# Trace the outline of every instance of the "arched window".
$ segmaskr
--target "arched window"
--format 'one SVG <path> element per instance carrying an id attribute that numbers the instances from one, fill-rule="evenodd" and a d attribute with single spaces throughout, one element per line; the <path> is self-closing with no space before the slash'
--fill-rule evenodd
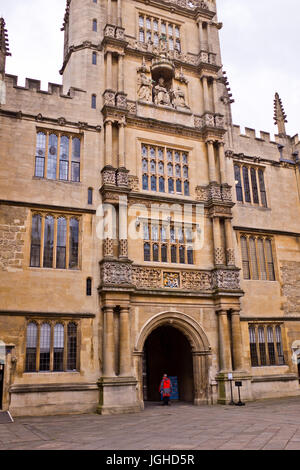
<path id="1" fill-rule="evenodd" d="M 54 334 L 53 355 L 53 370 L 56 371 L 63 371 L 64 369 L 64 325 L 62 324 L 56 324 L 54 328 Z"/>
<path id="2" fill-rule="evenodd" d="M 87 278 L 86 283 L 86 295 L 88 296 L 92 296 L 92 278 Z"/>
<path id="3" fill-rule="evenodd" d="M 97 107 L 97 98 L 95 94 L 93 94 L 91 98 L 91 105 L 92 109 L 96 109 Z"/>
<path id="4" fill-rule="evenodd" d="M 67 369 L 73 371 L 77 370 L 77 325 L 74 323 L 70 323 L 68 324 L 67 335 L 67 342 L 68 346 L 67 357 Z"/>
<path id="5" fill-rule="evenodd" d="M 249 255 L 248 251 L 247 238 L 245 237 L 241 237 L 241 251 L 242 257 L 243 273 L 244 279 L 249 280 L 250 278 L 250 268 Z"/>
<path id="6" fill-rule="evenodd" d="M 168 181 L 168 192 L 170 193 L 174 193 L 174 180 L 171 178 L 169 178 Z"/>
<path id="7" fill-rule="evenodd" d="M 71 180 L 74 182 L 79 182 L 80 180 L 80 168 L 81 148 L 81 142 L 79 138 L 73 138 L 72 141 L 72 173 Z"/>
<path id="8" fill-rule="evenodd" d="M 67 268 L 66 267 L 66 249 L 67 227 L 67 222 L 65 218 L 62 217 L 58 219 L 57 224 L 57 242 L 56 263 L 56 268 L 63 269 Z"/>
<path id="9" fill-rule="evenodd" d="M 189 183 L 190 182 L 186 181 L 184 183 L 184 194 L 185 196 L 189 196 L 190 192 L 189 187 Z"/>
<path id="10" fill-rule="evenodd" d="M 142 180 L 143 190 L 148 190 L 149 188 L 149 180 L 148 175 L 144 174 Z"/>
<path id="11" fill-rule="evenodd" d="M 167 245 L 162 245 L 161 248 L 161 261 L 163 262 L 167 262 Z"/>
<path id="12" fill-rule="evenodd" d="M 68 180 L 69 176 L 69 139 L 66 135 L 61 137 L 60 146 L 60 159 L 59 176 L 60 180 Z"/>
<path id="13" fill-rule="evenodd" d="M 93 32 L 97 32 L 97 28 L 98 30 L 97 25 L 97 21 L 98 20 L 94 19 L 93 18 L 92 27 Z"/>
<path id="14" fill-rule="evenodd" d="M 40 267 L 40 263 L 41 241 L 41 229 L 42 219 L 40 215 L 37 214 L 32 217 L 32 226 L 31 241 L 31 245 L 30 266 L 33 267 Z"/>
<path id="15" fill-rule="evenodd" d="M 165 181 L 164 177 L 160 177 L 159 180 L 159 191 L 161 192 L 165 192 Z"/>
<path id="16" fill-rule="evenodd" d="M 54 134 L 49 135 L 48 151 L 48 155 L 47 174 L 47 178 L 50 179 L 56 179 L 57 158 L 58 137 Z"/>
<path id="17" fill-rule="evenodd" d="M 72 218 L 70 219 L 69 236 L 69 268 L 72 269 L 77 269 L 78 267 L 78 251 L 79 229 L 79 221 L 76 219 Z"/>
<path id="18" fill-rule="evenodd" d="M 54 218 L 51 216 L 46 216 L 45 221 L 44 242 L 44 252 L 43 267 L 46 268 L 52 268 L 53 266 L 53 257 L 54 235 Z"/>
<path id="19" fill-rule="evenodd" d="M 235 165 L 234 167 L 235 179 L 236 189 L 236 193 L 237 201 L 239 202 L 243 202 L 243 194 L 242 183 L 241 174 L 241 170 L 239 165 Z"/>
<path id="20" fill-rule="evenodd" d="M 182 184 L 181 180 L 177 179 L 179 180 L 176 180 L 176 192 L 178 193 L 182 193 Z"/>
<path id="21" fill-rule="evenodd" d="M 36 372 L 36 362 L 37 356 L 36 358 L 37 350 L 37 338 L 38 328 L 36 324 L 37 323 L 32 322 L 30 323 L 29 323 L 27 327 L 26 350 L 26 354 L 25 371 L 28 372 Z"/>
<path id="22" fill-rule="evenodd" d="M 153 260 L 154 262 L 158 262 L 159 260 L 159 248 L 158 244 L 153 244 Z"/>
<path id="23" fill-rule="evenodd" d="M 144 243 L 144 261 L 149 261 L 151 260 L 150 245 L 149 243 Z"/>
<path id="24" fill-rule="evenodd" d="M 93 188 L 88 188 L 88 204 L 91 205 L 93 204 Z"/>
<path id="25" fill-rule="evenodd" d="M 276 344 L 277 348 L 278 358 L 279 365 L 284 365 L 285 363 L 284 355 L 283 351 L 282 338 L 281 328 L 278 324 L 275 329 L 276 339 Z"/>
<path id="26" fill-rule="evenodd" d="M 256 246 L 255 239 L 251 237 L 249 240 L 250 259 L 251 261 L 251 269 L 252 277 L 250 277 L 254 280 L 258 280 L 259 278 L 258 268 L 257 259 Z"/>
<path id="27" fill-rule="evenodd" d="M 264 179 L 264 174 L 263 170 L 259 170 L 258 172 L 259 184 L 260 186 L 261 202 L 264 207 L 267 207 L 267 201 L 265 184 Z"/>
<path id="28" fill-rule="evenodd" d="M 172 245 L 171 248 L 171 263 L 177 263 L 177 247 L 176 245 Z"/>
<path id="29" fill-rule="evenodd" d="M 262 366 L 266 366 L 267 364 L 266 351 L 265 336 L 264 327 L 259 327 L 258 330 L 259 349 L 260 353 L 260 365 Z"/>
<path id="30" fill-rule="evenodd" d="M 43 323 L 41 327 L 40 336 L 40 366 L 39 370 L 42 371 L 50 371 L 50 347 L 51 329 L 50 325 L 47 323 Z"/>
<path id="31" fill-rule="evenodd" d="M 36 153 L 35 168 L 35 176 L 43 178 L 45 173 L 45 166 L 46 144 L 46 134 L 40 131 L 37 135 Z"/>
<path id="32" fill-rule="evenodd" d="M 245 200 L 247 203 L 251 203 L 250 182 L 249 184 L 249 174 L 248 167 L 243 167 L 243 176 L 244 184 Z"/>

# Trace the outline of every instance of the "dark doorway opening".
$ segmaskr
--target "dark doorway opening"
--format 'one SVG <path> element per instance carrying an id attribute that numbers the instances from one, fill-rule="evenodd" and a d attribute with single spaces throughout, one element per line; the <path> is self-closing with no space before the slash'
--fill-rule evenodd
<path id="1" fill-rule="evenodd" d="M 179 401 L 193 402 L 194 398 L 193 358 L 190 344 L 185 335 L 175 328 L 170 326 L 162 326 L 153 331 L 146 340 L 144 350 L 144 364 L 143 379 L 144 401 L 160 401 L 159 385 L 164 373 L 178 378 Z"/>
<path id="2" fill-rule="evenodd" d="M 4 364 L 1 364 L 0 362 L 0 410 L 2 410 L 3 401 L 3 397 L 4 381 Z"/>

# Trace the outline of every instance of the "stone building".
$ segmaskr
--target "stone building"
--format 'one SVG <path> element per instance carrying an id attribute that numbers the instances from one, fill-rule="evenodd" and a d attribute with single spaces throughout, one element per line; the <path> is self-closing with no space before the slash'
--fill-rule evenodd
<path id="1" fill-rule="evenodd" d="M 61 85 L 49 83 L 48 91 L 42 91 L 38 80 L 27 79 L 24 87 L 19 86 L 17 77 L 5 73 L 6 58 L 10 54 L 4 18 L 0 20 L 0 338 L 1 342 L 0 407 L 16 416 L 99 411 L 103 414 L 143 410 L 144 401 L 157 401 L 159 380 L 164 372 L 178 379 L 179 399 L 201 405 L 230 402 L 230 376 L 243 383 L 242 400 L 299 395 L 298 350 L 300 335 L 300 210 L 299 139 L 286 135 L 286 117 L 279 96 L 275 96 L 275 122 L 279 128 L 274 142 L 267 133 L 246 129 L 244 135 L 231 119 L 232 98 L 220 54 L 219 31 L 223 25 L 217 20 L 216 0 L 67 0 L 63 27 L 65 38 Z"/>

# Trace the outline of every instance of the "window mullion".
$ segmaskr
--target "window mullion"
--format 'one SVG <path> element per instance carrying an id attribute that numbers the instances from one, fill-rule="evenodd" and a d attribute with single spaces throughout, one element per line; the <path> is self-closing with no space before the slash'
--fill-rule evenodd
<path id="1" fill-rule="evenodd" d="M 37 339 L 36 356 L 36 372 L 39 372 L 40 366 L 40 344 L 41 328 L 41 324 L 39 321 L 37 324 L 38 329 L 37 334 Z"/>
<path id="2" fill-rule="evenodd" d="M 49 143 L 49 132 L 46 132 L 46 141 L 45 158 L 44 174 L 44 178 L 47 178 L 48 170 L 48 159 Z"/>
<path id="3" fill-rule="evenodd" d="M 56 172 L 56 180 L 59 180 L 60 172 L 60 151 L 61 137 L 61 133 L 58 133 L 57 153 L 57 157 Z"/>
<path id="4" fill-rule="evenodd" d="M 254 325 L 255 332 L 256 348 L 257 354 L 257 358 L 258 366 L 261 366 L 261 359 L 260 355 L 259 340 L 258 329 L 258 325 Z"/>
<path id="5" fill-rule="evenodd" d="M 45 226 L 45 214 L 43 214 L 41 220 L 41 236 L 40 253 L 40 267 L 43 267 L 44 257 L 44 244 Z"/>
<path id="6" fill-rule="evenodd" d="M 67 370 L 67 366 L 68 350 L 68 324 L 67 322 L 63 322 L 64 330 L 64 350 L 63 365 L 63 369 L 66 373 Z"/>
<path id="7" fill-rule="evenodd" d="M 69 267 L 69 259 L 70 241 L 70 217 L 66 217 L 67 221 L 67 225 L 66 242 L 66 269 L 70 268 Z"/>
<path id="8" fill-rule="evenodd" d="M 267 280 L 270 281 L 269 267 L 268 264 L 267 253 L 265 241 L 266 241 L 265 236 L 263 239 L 262 237 L 263 243 L 263 253 L 265 260 L 266 268 Z"/>
<path id="9" fill-rule="evenodd" d="M 55 269 L 57 265 L 57 233 L 58 217 L 56 216 L 54 216 L 54 231 L 53 248 L 53 266 L 51 266 Z"/>
<path id="10" fill-rule="evenodd" d="M 50 335 L 50 372 L 53 372 L 54 358 L 54 351 L 53 353 L 54 347 L 54 322 L 50 322 L 50 328 L 51 326 Z"/>
<path id="11" fill-rule="evenodd" d="M 268 326 L 264 325 L 264 333 L 266 349 L 266 361 L 268 366 L 270 366 L 270 359 L 269 355 L 268 340 L 267 331 L 267 327 Z"/>

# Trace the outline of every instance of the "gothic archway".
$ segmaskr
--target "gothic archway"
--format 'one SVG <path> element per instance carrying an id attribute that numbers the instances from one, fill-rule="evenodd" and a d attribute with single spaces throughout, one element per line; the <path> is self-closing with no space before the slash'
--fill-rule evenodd
<path id="1" fill-rule="evenodd" d="M 199 324 L 189 316 L 180 312 L 162 312 L 149 320 L 143 327 L 137 340 L 135 348 L 136 364 L 136 370 L 139 383 L 139 398 L 142 403 L 144 399 L 143 381 L 143 373 L 145 368 L 144 353 L 146 352 L 147 357 L 148 377 L 146 378 L 148 390 L 148 399 L 152 400 L 157 394 L 156 390 L 158 378 L 162 373 L 166 372 L 170 375 L 179 375 L 179 392 L 183 400 L 190 401 L 197 405 L 207 403 L 209 398 L 208 378 L 209 372 L 209 357 L 211 352 L 208 340 L 203 330 Z M 160 347 L 159 344 L 167 338 L 168 344 Z M 151 360 L 151 352 L 160 349 L 154 355 Z M 165 355 L 165 359 L 159 358 L 159 354 Z M 167 372 L 162 370 L 166 367 L 170 369 Z M 176 351 L 176 343 L 177 343 L 179 351 Z M 180 360 L 180 352 L 183 356 Z M 164 353 L 169 349 L 168 354 Z M 149 360 L 152 362 L 149 367 Z"/>

